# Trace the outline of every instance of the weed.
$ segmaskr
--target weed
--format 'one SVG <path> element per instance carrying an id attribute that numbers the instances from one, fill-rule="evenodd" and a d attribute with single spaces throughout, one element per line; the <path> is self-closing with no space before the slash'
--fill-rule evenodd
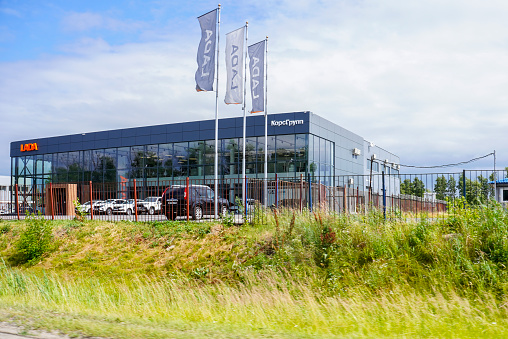
<path id="1" fill-rule="evenodd" d="M 0 223 L 1 224 L 0 227 L 0 234 L 4 234 L 8 233 L 11 229 L 11 225 L 8 223 Z"/>
<path id="2" fill-rule="evenodd" d="M 79 199 L 77 199 L 73 201 L 73 204 L 75 208 L 76 217 L 74 218 L 79 222 L 83 222 L 88 214 L 85 210 L 81 203 L 80 204 Z"/>
<path id="3" fill-rule="evenodd" d="M 235 217 L 234 214 L 235 213 L 229 212 L 222 216 L 222 225 L 226 227 L 230 227 L 234 226 Z"/>

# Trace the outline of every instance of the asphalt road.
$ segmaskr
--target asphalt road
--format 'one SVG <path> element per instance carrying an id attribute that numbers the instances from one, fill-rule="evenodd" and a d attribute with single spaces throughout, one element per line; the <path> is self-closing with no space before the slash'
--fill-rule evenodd
<path id="1" fill-rule="evenodd" d="M 8 323 L 4 322 L 0 322 L 0 339 L 14 339 L 27 338 L 50 339 L 69 339 L 70 337 L 42 331 L 36 330 L 26 330 L 25 328 Z"/>
<path id="2" fill-rule="evenodd" d="M 20 339 L 25 338 L 50 339 L 70 339 L 71 337 L 61 334 L 38 330 L 27 330 L 26 328 L 10 323 L 4 322 L 0 322 L 0 339 Z M 104 339 L 106 338 L 94 337 L 88 337 L 87 335 L 86 339 Z M 85 338 L 83 337 L 72 337 L 75 338 Z"/>

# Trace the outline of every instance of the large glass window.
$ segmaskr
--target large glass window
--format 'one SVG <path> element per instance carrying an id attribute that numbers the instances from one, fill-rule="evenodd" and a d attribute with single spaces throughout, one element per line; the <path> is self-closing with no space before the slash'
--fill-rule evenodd
<path id="1" fill-rule="evenodd" d="M 206 141 L 205 142 L 204 148 L 205 150 L 205 164 L 213 165 L 215 160 L 215 141 L 213 140 L 208 140 Z M 221 141 L 219 139 L 219 146 Z"/>
<path id="2" fill-rule="evenodd" d="M 237 174 L 239 173 L 238 168 L 239 150 L 239 146 L 238 139 L 234 138 L 235 139 L 231 139 L 225 140 L 225 154 L 226 166 L 228 167 L 230 175 Z"/>
<path id="3" fill-rule="evenodd" d="M 91 177 L 93 182 L 103 182 L 104 176 L 104 151 L 105 150 L 102 149 L 98 150 L 92 150 L 90 154 L 91 158 L 90 159 L 90 167 L 92 172 Z"/>
<path id="4" fill-rule="evenodd" d="M 103 148 L 98 150 L 92 150 L 91 153 L 91 160 L 90 158 L 91 164 L 91 170 L 97 172 L 102 172 L 103 168 L 103 162 L 104 152 Z"/>
<path id="5" fill-rule="evenodd" d="M 83 176 L 82 162 L 80 157 L 81 153 L 82 152 L 75 151 L 77 152 L 69 152 L 68 155 L 68 181 L 71 182 L 78 182 L 83 180 L 82 176 Z"/>
<path id="6" fill-rule="evenodd" d="M 163 144 L 159 145 L 159 177 L 168 179 L 172 178 L 173 172 L 173 143 Z"/>
<path id="7" fill-rule="evenodd" d="M 276 140 L 275 136 L 268 136 L 268 142 L 267 146 L 268 152 L 268 161 L 275 161 L 276 159 Z"/>
<path id="8" fill-rule="evenodd" d="M 149 145 L 147 146 L 146 147 L 145 158 L 144 160 L 146 175 L 147 178 L 157 178 L 157 169 L 159 164 L 158 149 L 158 145 Z"/>
<path id="9" fill-rule="evenodd" d="M 130 148 L 128 147 L 117 148 L 117 165 L 118 169 L 129 169 L 130 167 Z"/>
<path id="10" fill-rule="evenodd" d="M 246 150 L 245 154 L 246 164 L 246 173 L 247 175 L 256 173 L 256 160 L 257 138 L 253 137 L 254 138 L 247 138 L 246 141 L 245 150 Z"/>
<path id="11" fill-rule="evenodd" d="M 54 176 L 54 180 L 57 182 L 67 182 L 68 180 L 68 153 L 56 153 L 53 158 L 54 160 L 53 164 L 54 164 L 53 172 Z"/>
<path id="12" fill-rule="evenodd" d="M 265 142 L 264 141 L 264 137 L 258 137 L 257 140 L 257 150 L 256 155 L 258 164 L 260 163 L 264 163 L 264 146 Z"/>
<path id="13" fill-rule="evenodd" d="M 285 135 L 281 136 L 277 136 L 276 141 L 277 151 L 276 149 L 277 169 L 278 173 L 294 173 L 295 169 L 295 135 Z"/>
<path id="14" fill-rule="evenodd" d="M 188 156 L 187 152 L 188 142 L 184 142 L 180 143 L 174 143 L 174 150 L 173 169 L 174 177 L 186 177 L 188 174 Z"/>
<path id="15" fill-rule="evenodd" d="M 131 147 L 130 156 L 130 174 L 131 178 L 143 178 L 144 174 L 145 158 L 145 146 L 133 146 L 135 147 Z"/>
<path id="16" fill-rule="evenodd" d="M 204 162 L 204 146 L 205 146 L 203 141 L 197 141 L 193 142 L 189 142 L 188 152 L 189 175 L 192 177 L 202 177 L 204 170 L 203 166 Z"/>
<path id="17" fill-rule="evenodd" d="M 18 159 L 20 166 L 15 166 L 15 158 L 13 158 L 13 172 L 22 177 L 34 175 L 52 175 L 57 182 L 70 181 L 119 182 L 136 178 L 145 180 L 143 185 L 149 185 L 156 178 L 170 179 L 175 177 L 184 178 L 188 176 L 197 178 L 212 177 L 214 173 L 215 147 L 215 140 L 160 144 L 48 154 L 34 157 L 31 162 L 26 156 Z M 267 141 L 268 157 L 268 172 L 294 176 L 309 171 L 315 176 L 331 175 L 333 168 L 334 143 L 312 135 L 304 134 L 269 136 Z M 242 138 L 220 139 L 219 175 L 238 177 L 242 172 Z M 264 169 L 265 141 L 264 137 L 248 137 L 245 144 L 246 174 L 250 176 L 263 177 Z"/>
<path id="18" fill-rule="evenodd" d="M 104 161 L 108 163 L 108 168 L 117 168 L 117 148 L 108 148 L 110 149 L 105 149 L 104 156 L 105 157 Z"/>
<path id="19" fill-rule="evenodd" d="M 295 156 L 296 160 L 307 160 L 307 156 L 308 150 L 307 152 L 308 147 L 307 142 L 307 135 L 301 134 L 297 134 L 295 137 Z"/>

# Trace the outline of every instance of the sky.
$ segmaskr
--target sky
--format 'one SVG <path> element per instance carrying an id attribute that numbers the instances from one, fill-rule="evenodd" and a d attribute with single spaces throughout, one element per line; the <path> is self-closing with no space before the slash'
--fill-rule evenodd
<path id="1" fill-rule="evenodd" d="M 370 0 L 285 0 L 221 1 L 219 96 L 219 117 L 242 116 L 241 106 L 223 104 L 225 89 L 224 35 L 248 23 L 249 45 L 268 37 L 268 113 L 311 111 L 355 133 L 400 157 L 401 165 L 430 166 L 462 162 L 496 151 L 496 169 L 508 166 L 508 34 L 508 0 L 430 0 L 426 1 Z M 136 0 L 83 1 L 71 0 L 0 0 L 0 175 L 10 175 L 10 143 L 18 140 L 215 118 L 215 92 L 199 93 L 195 91 L 196 54 L 200 36 L 198 16 L 216 8 L 217 2 L 208 1 Z M 493 169 L 493 156 L 455 169 Z"/>

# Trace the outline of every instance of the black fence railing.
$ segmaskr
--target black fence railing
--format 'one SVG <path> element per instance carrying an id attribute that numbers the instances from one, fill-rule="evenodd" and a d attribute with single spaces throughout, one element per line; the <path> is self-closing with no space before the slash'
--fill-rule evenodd
<path id="1" fill-rule="evenodd" d="M 473 205 L 495 200 L 502 204 L 508 204 L 508 183 L 506 171 L 487 171 L 464 171 L 456 173 L 409 174 L 377 173 L 366 175 L 321 176 L 310 175 L 293 178 L 272 178 L 267 180 L 251 178 L 237 179 L 187 179 L 177 180 L 136 179 L 105 183 L 84 182 L 64 183 L 47 183 L 25 187 L 14 186 L 9 207 L 0 216 L 5 219 L 21 219 L 30 213 L 39 213 L 51 219 L 69 219 L 82 216 L 89 219 L 150 221 L 228 218 L 232 222 L 238 224 L 246 222 L 265 223 L 267 209 L 287 208 L 299 211 L 308 210 L 339 214 L 343 213 L 354 214 L 367 213 L 374 209 L 382 211 L 389 217 L 411 216 L 425 213 L 433 216 L 446 215 L 450 202 L 461 197 L 468 204 Z M 219 195 L 215 200 L 215 189 Z"/>

